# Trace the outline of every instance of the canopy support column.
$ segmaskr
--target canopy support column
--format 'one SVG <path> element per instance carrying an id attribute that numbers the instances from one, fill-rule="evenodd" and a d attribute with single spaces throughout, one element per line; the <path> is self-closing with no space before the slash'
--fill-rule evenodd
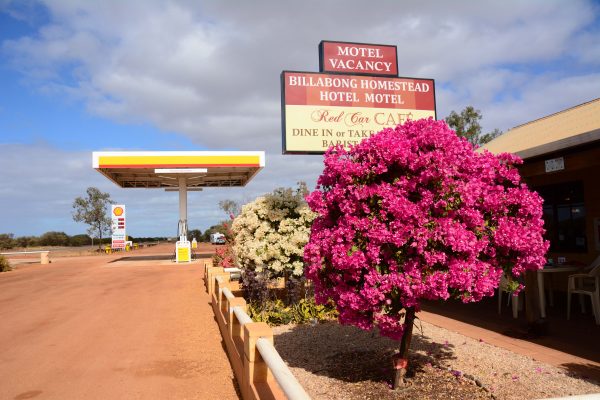
<path id="1" fill-rule="evenodd" d="M 187 224 L 187 178 L 184 176 L 178 178 L 179 188 L 179 233 L 180 240 L 187 240 L 187 233 L 188 229 Z"/>

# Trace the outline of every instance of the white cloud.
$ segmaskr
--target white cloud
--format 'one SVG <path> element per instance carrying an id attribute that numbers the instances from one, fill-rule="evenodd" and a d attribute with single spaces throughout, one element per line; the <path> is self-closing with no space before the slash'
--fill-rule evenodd
<path id="1" fill-rule="evenodd" d="M 92 185 L 109 194 L 114 201 L 125 204 L 128 208 L 128 232 L 134 236 L 176 236 L 178 216 L 178 193 L 147 189 L 122 189 L 92 169 L 91 152 L 67 152 L 43 145 L 0 144 L 0 171 L 11 171 L 0 175 L 0 210 L 4 210 L 0 219 L 0 233 L 13 233 L 17 235 L 38 235 L 51 230 L 63 230 L 69 234 L 84 233 L 87 227 L 72 220 L 72 203 L 76 197 L 85 195 L 86 188 Z M 231 199 L 243 204 L 280 186 L 295 187 L 298 181 L 306 181 L 312 189 L 322 166 L 320 156 L 290 156 L 274 155 L 267 158 L 270 168 L 261 172 L 245 188 L 207 188 L 201 192 L 190 192 L 188 200 L 188 218 L 190 228 L 205 229 L 228 217 L 217 207 L 220 200 Z M 287 170 L 285 177 L 280 174 L 281 170 Z"/>
<path id="2" fill-rule="evenodd" d="M 471 104 L 483 112 L 484 129 L 507 128 L 598 97 L 600 90 L 600 76 L 596 73 L 600 51 L 598 6 L 589 1 L 542 1 L 465 1 L 442 2 L 402 1 L 308 1 L 302 2 L 280 1 L 225 2 L 221 1 L 110 1 L 66 0 L 45 2 L 50 20 L 34 35 L 2 42 L 3 53 L 30 83 L 54 97 L 66 96 L 84 103 L 90 112 L 117 121 L 150 123 L 167 132 L 180 132 L 206 148 L 223 149 L 268 150 L 267 167 L 247 188 L 227 190 L 210 189 L 193 195 L 190 226 L 209 226 L 222 217 L 215 205 L 222 199 L 248 200 L 277 186 L 289 186 L 302 179 L 313 184 L 321 168 L 319 157 L 281 156 L 280 88 L 279 75 L 283 69 L 316 71 L 318 67 L 317 43 L 322 39 L 397 44 L 400 75 L 436 78 L 438 118 Z M 25 183 L 3 182 L 8 197 L 2 196 L 2 205 L 26 204 L 29 210 L 41 206 L 26 184 L 42 184 L 44 196 L 62 190 L 69 198 L 83 191 L 89 181 L 106 188 L 107 182 L 84 163 L 81 170 L 59 163 L 56 176 L 52 169 L 39 176 L 23 176 Z M 135 206 L 129 215 L 140 216 L 140 230 L 151 230 L 158 223 L 169 227 L 174 218 L 170 194 L 130 191 L 109 187 L 111 191 Z M 63 154 L 58 150 L 23 147 L 20 151 L 48 162 L 52 157 L 85 160 L 86 154 Z M 2 0 L 2 8 L 20 16 L 24 9 Z M 155 216 L 142 221 L 143 212 Z M 3 146 L 0 153 L 13 151 Z"/>
<path id="3" fill-rule="evenodd" d="M 436 78 L 439 84 L 454 82 L 458 93 L 445 95 L 438 99 L 439 109 L 444 111 L 470 104 L 484 110 L 507 86 L 505 80 L 516 75 L 507 72 L 506 65 L 552 62 L 570 52 L 575 41 L 589 45 L 595 39 L 582 31 L 597 15 L 593 6 L 584 1 L 571 2 L 569 8 L 558 2 L 538 1 L 417 3 L 376 2 L 367 7 L 361 2 L 256 2 L 246 3 L 170 1 L 96 2 L 68 0 L 47 2 L 53 22 L 41 28 L 39 35 L 5 42 L 4 47 L 18 67 L 52 82 L 85 102 L 91 112 L 120 121 L 150 121 L 163 130 L 183 132 L 201 145 L 217 148 L 254 148 L 258 142 L 275 152 L 280 146 L 271 144 L 279 139 L 279 72 L 284 69 L 317 69 L 317 44 L 322 39 L 333 39 L 398 44 L 401 74 Z M 58 72 L 68 66 L 75 67 L 67 79 Z M 585 63 L 590 58 L 579 52 L 580 62 Z M 439 100 L 459 100 L 459 104 L 446 104 Z M 507 121 L 499 125 L 511 125 L 516 121 Z M 580 96 L 576 101 L 590 100 Z"/>

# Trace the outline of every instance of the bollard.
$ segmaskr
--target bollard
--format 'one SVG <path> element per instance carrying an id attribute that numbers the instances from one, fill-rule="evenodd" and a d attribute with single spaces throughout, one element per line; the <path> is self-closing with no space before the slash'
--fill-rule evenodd
<path id="1" fill-rule="evenodd" d="M 49 252 L 44 252 L 40 253 L 41 260 L 40 258 L 41 265 L 42 264 L 49 264 L 50 262 L 49 256 Z"/>

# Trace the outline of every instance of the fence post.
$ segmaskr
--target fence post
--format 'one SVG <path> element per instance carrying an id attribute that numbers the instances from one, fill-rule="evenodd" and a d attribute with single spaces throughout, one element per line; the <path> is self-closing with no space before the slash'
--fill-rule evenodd
<path id="1" fill-rule="evenodd" d="M 242 387 L 242 395 L 244 399 L 260 399 L 257 389 L 257 385 L 262 386 L 273 379 L 271 372 L 259 353 L 256 348 L 256 341 L 260 338 L 264 338 L 273 343 L 273 334 L 271 329 L 265 322 L 252 322 L 244 325 L 244 387 Z"/>
<path id="2" fill-rule="evenodd" d="M 214 284 L 214 276 L 219 273 L 224 273 L 224 269 L 221 267 L 209 267 L 207 273 L 207 279 L 208 277 L 207 285 L 207 289 L 209 296 L 212 296 L 213 292 Z"/>
<path id="3" fill-rule="evenodd" d="M 211 266 L 212 268 L 212 262 L 209 266 L 209 264 L 206 260 L 204 263 L 204 279 L 205 285 L 208 291 L 208 271 Z"/>
<path id="4" fill-rule="evenodd" d="M 231 339 L 235 344 L 234 336 L 239 338 L 241 343 L 243 342 L 242 335 L 242 326 L 237 320 L 233 312 L 233 307 L 240 307 L 245 313 L 247 310 L 246 299 L 239 297 L 235 297 L 227 301 L 228 309 L 228 322 L 227 320 L 228 328 L 228 332 Z M 244 354 L 240 354 L 241 357 Z"/>
<path id="5" fill-rule="evenodd" d="M 225 281 L 229 282 L 229 274 L 222 272 L 220 273 L 216 273 L 212 275 L 212 279 L 213 283 L 212 292 L 210 293 L 211 303 L 213 310 L 218 321 L 222 320 L 223 324 L 225 319 L 221 312 L 221 302 L 222 288 L 227 286 Z M 222 282 L 219 282 L 219 278 L 221 278 Z M 221 316 L 221 318 L 218 317 Z"/>
<path id="6" fill-rule="evenodd" d="M 217 283 L 218 285 L 216 291 L 218 303 L 218 307 L 220 312 L 223 316 L 226 323 L 227 319 L 227 299 L 223 291 L 224 288 L 227 288 L 231 290 L 230 278 L 230 274 L 226 273 L 227 274 L 218 276 L 222 276 L 223 280 L 221 283 Z"/>
<path id="7" fill-rule="evenodd" d="M 235 376 L 239 384 L 240 390 L 245 387 L 244 380 L 244 349 L 243 330 L 242 326 L 237 319 L 233 311 L 234 307 L 238 307 L 245 311 L 246 309 L 246 304 L 245 299 L 234 297 L 236 298 L 226 300 L 227 310 L 227 332 L 223 333 L 224 339 Z"/>

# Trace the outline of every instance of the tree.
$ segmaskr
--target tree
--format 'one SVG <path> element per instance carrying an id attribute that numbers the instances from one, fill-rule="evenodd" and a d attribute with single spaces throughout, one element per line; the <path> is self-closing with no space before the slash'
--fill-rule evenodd
<path id="1" fill-rule="evenodd" d="M 198 241 L 201 241 L 202 237 L 202 233 L 201 230 L 197 229 L 192 229 L 194 230 L 189 230 L 188 234 L 188 238 L 194 238 Z"/>
<path id="2" fill-rule="evenodd" d="M 232 219 L 234 218 L 240 213 L 241 209 L 240 205 L 235 201 L 234 200 L 226 199 L 228 200 L 223 200 L 219 202 L 219 207 Z"/>
<path id="3" fill-rule="evenodd" d="M 10 233 L 3 233 L 5 234 L 0 234 L 0 249 L 12 249 L 15 245 L 14 234 Z"/>
<path id="4" fill-rule="evenodd" d="M 284 277 L 288 294 L 288 302 L 297 301 L 300 287 L 304 284 L 304 267 L 303 258 L 304 248 L 308 240 L 311 224 L 316 215 L 309 208 L 305 199 L 305 185 L 299 185 L 298 189 L 279 188 L 243 206 L 240 214 L 233 220 L 232 229 L 234 240 L 233 250 L 242 271 L 242 289 L 251 300 L 259 300 L 267 291 L 268 283 L 280 277 Z M 252 293 L 262 295 L 257 299 Z"/>
<path id="5" fill-rule="evenodd" d="M 70 243 L 70 238 L 66 233 L 62 232 L 53 231 L 49 231 L 40 236 L 39 240 L 39 244 L 43 246 L 68 246 Z"/>
<path id="6" fill-rule="evenodd" d="M 77 235 L 71 236 L 69 239 L 69 245 L 72 246 L 84 246 L 88 245 L 92 242 L 92 238 L 88 235 L 84 234 L 79 234 Z"/>
<path id="7" fill-rule="evenodd" d="M 308 238 L 311 223 L 315 215 L 309 208 L 304 198 L 302 185 L 298 189 L 284 188 L 275 189 L 272 193 L 259 197 L 252 202 L 244 205 L 239 216 L 234 219 L 232 226 L 234 238 L 234 250 L 239 261 L 241 269 L 266 270 L 269 274 L 269 279 L 283 277 L 287 273 L 298 277 L 303 275 L 303 250 Z"/>
<path id="8" fill-rule="evenodd" d="M 495 129 L 491 132 L 481 135 L 482 128 L 479 122 L 482 118 L 480 110 L 476 110 L 473 106 L 468 106 L 458 114 L 454 111 L 451 111 L 450 115 L 445 118 L 445 120 L 449 127 L 453 129 L 459 137 L 465 137 L 472 145 L 483 145 L 503 133 L 499 129 Z"/>
<path id="9" fill-rule="evenodd" d="M 83 222 L 90 226 L 87 231 L 90 236 L 97 234 L 99 238 L 99 249 L 101 248 L 102 238 L 104 233 L 108 233 L 110 229 L 111 220 L 108 214 L 108 206 L 114 203 L 110 198 L 110 194 L 101 192 L 100 190 L 94 187 L 89 187 L 86 191 L 87 197 L 77 197 L 73 204 L 73 219 L 77 222 Z"/>
<path id="10" fill-rule="evenodd" d="M 197 238 L 197 240 L 204 242 L 209 242 L 210 240 L 210 235 L 214 233 L 221 233 L 227 236 L 228 232 L 228 227 L 226 222 L 222 222 L 222 223 L 209 227 L 201 236 L 201 240 Z"/>
<path id="11" fill-rule="evenodd" d="M 491 132 L 489 132 L 480 136 L 479 138 L 479 142 L 478 144 L 482 145 L 487 143 L 499 136 L 503 133 L 500 129 L 496 128 Z"/>
<path id="12" fill-rule="evenodd" d="M 22 237 L 17 237 L 15 240 L 17 246 L 20 247 L 26 248 L 27 247 L 31 247 L 39 245 L 39 238 L 35 236 L 20 236 Z"/>
<path id="13" fill-rule="evenodd" d="M 494 155 L 489 152 L 477 153 L 466 140 L 457 136 L 445 123 L 431 119 L 405 122 L 394 129 L 385 129 L 347 151 L 341 146 L 330 148 L 325 155 L 325 168 L 318 180 L 318 187 L 307 199 L 311 209 L 319 214 L 312 226 L 310 237 L 304 253 L 307 277 L 313 280 L 317 302 L 323 304 L 331 299 L 335 302 L 341 323 L 354 325 L 367 330 L 378 327 L 380 334 L 400 341 L 400 353 L 396 359 L 395 388 L 404 382 L 414 319 L 422 299 L 435 300 L 459 299 L 465 303 L 478 301 L 494 294 L 503 273 L 516 282 L 527 270 L 536 270 L 544 265 L 548 242 L 543 239 L 542 199 L 522 182 L 515 164 L 522 162 L 518 157 L 508 154 Z"/>

